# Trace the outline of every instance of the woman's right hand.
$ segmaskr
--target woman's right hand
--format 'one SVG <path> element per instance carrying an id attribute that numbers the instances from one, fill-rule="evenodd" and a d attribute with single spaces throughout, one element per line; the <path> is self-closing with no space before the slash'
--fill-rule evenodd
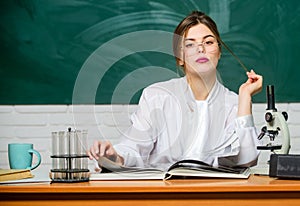
<path id="1" fill-rule="evenodd" d="M 90 150 L 87 151 L 87 154 L 91 160 L 94 159 L 98 160 L 100 156 L 101 157 L 106 157 L 111 160 L 121 165 L 125 164 L 124 163 L 124 159 L 120 156 L 117 153 L 113 147 L 113 145 L 108 141 L 94 141 L 94 143 L 91 147 Z"/>

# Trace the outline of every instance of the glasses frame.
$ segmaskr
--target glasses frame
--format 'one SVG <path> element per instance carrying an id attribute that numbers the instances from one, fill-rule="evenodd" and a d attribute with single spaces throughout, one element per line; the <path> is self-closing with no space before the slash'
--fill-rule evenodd
<path id="1" fill-rule="evenodd" d="M 197 53 L 198 51 L 199 53 L 199 46 L 201 46 L 204 52 L 210 53 L 214 53 L 220 45 L 220 44 L 217 40 L 213 35 L 209 35 L 202 38 L 205 39 L 201 42 L 197 42 L 196 39 L 190 38 L 184 39 L 183 46 L 183 47 L 187 54 L 188 54 L 192 55 Z M 191 43 L 186 43 L 188 41 Z"/>

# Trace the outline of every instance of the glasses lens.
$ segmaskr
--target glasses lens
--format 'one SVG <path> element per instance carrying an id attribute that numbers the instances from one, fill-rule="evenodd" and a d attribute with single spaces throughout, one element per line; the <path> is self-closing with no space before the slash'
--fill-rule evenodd
<path id="1" fill-rule="evenodd" d="M 199 47 L 203 47 L 200 49 L 204 49 L 206 53 L 212 53 L 216 51 L 218 47 L 218 45 L 216 39 L 212 37 L 208 37 L 201 43 L 199 43 L 193 40 L 186 40 L 184 43 L 184 47 L 187 54 L 191 55 L 197 53 L 199 51 Z"/>

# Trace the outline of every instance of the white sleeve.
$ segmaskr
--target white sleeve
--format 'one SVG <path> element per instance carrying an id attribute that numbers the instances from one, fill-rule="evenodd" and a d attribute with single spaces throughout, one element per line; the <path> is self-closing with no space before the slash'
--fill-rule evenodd
<path id="1" fill-rule="evenodd" d="M 256 163 L 259 153 L 258 149 L 257 151 L 257 146 L 260 145 L 260 141 L 258 139 L 258 134 L 259 136 L 257 129 L 254 124 L 253 116 L 251 115 L 246 115 L 248 116 L 244 116 L 236 118 L 235 122 L 235 126 L 237 135 L 239 138 L 240 147 L 238 156 L 238 160 L 237 164 L 240 165 L 246 165 L 249 163 L 257 164 Z M 249 165 L 247 166 L 251 166 L 253 165 Z"/>
<path id="2" fill-rule="evenodd" d="M 153 126 L 152 122 L 153 114 L 153 108 L 155 104 L 155 99 L 152 98 L 147 91 L 147 89 L 145 89 L 140 99 L 137 111 L 131 115 L 131 120 L 132 124 L 124 134 L 122 134 L 120 143 L 114 146 L 114 147 L 118 154 L 124 158 L 124 165 L 129 166 L 144 167 L 148 157 L 154 146 L 155 141 L 156 141 L 153 137 Z"/>
<path id="3" fill-rule="evenodd" d="M 221 144 L 215 149 L 214 160 L 213 165 L 218 166 L 218 165 L 231 166 L 243 165 L 244 166 L 252 166 L 256 165 L 259 153 L 257 147 L 261 142 L 257 139 L 258 135 L 257 129 L 255 128 L 252 115 L 248 115 L 246 116 L 236 118 L 225 130 L 226 141 Z"/>

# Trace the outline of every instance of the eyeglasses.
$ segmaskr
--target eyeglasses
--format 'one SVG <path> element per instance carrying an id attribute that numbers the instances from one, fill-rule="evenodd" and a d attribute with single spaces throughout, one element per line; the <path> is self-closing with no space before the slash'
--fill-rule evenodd
<path id="1" fill-rule="evenodd" d="M 184 42 L 184 48 L 187 53 L 187 54 L 191 55 L 197 53 L 199 50 L 199 46 L 201 46 L 204 51 L 210 53 L 212 53 L 216 51 L 219 45 L 214 37 L 207 37 L 203 42 L 199 43 L 192 39 L 186 39 Z"/>

